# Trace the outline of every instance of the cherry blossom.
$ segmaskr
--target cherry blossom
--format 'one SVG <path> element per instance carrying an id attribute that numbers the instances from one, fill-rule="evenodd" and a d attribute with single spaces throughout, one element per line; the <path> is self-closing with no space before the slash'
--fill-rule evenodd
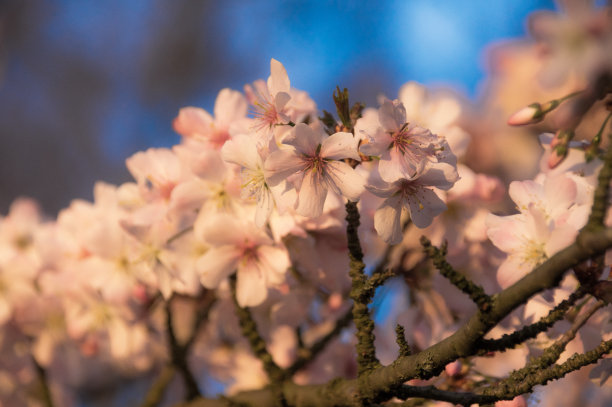
<path id="1" fill-rule="evenodd" d="M 358 122 L 356 131 L 360 133 L 363 139 L 360 148 L 362 153 L 374 156 L 380 156 L 379 167 L 380 177 L 387 182 L 393 182 L 403 178 L 412 178 L 422 172 L 428 162 L 444 161 L 452 164 L 456 164 L 456 157 L 451 153 L 447 143 L 424 128 L 407 123 L 405 108 L 401 102 L 386 100 L 379 110 L 379 126 L 374 126 Z"/>
<path id="2" fill-rule="evenodd" d="M 322 214 L 325 201 L 329 189 L 336 193 L 345 197 L 352 201 L 357 201 L 364 188 L 364 181 L 349 165 L 339 160 L 347 158 L 360 159 L 356 147 L 356 143 L 352 134 L 340 132 L 326 138 L 320 133 L 301 123 L 295 126 L 292 133 L 284 142 L 289 146 L 270 153 L 264 164 L 264 168 L 267 182 L 272 186 L 277 185 L 287 177 L 296 174 L 294 183 L 298 192 L 298 199 L 296 205 L 297 214 L 310 217 L 316 217 Z"/>
<path id="3" fill-rule="evenodd" d="M 260 304 L 267 298 L 268 287 L 281 283 L 289 264 L 289 258 L 285 249 L 277 245 L 267 234 L 252 223 L 241 221 L 228 216 L 219 215 L 202 229 L 203 238 L 210 246 L 206 253 L 197 260 L 196 268 L 199 274 L 202 285 L 208 288 L 217 288 L 222 281 L 235 272 L 237 280 L 236 292 L 238 303 L 242 306 L 255 306 Z"/>
<path id="4" fill-rule="evenodd" d="M 441 163 L 432 165 L 425 171 L 411 179 L 400 179 L 392 183 L 382 182 L 367 186 L 368 190 L 375 195 L 386 199 L 376 211 L 374 217 L 375 228 L 382 239 L 391 244 L 399 243 L 402 238 L 402 231 L 401 216 L 404 209 L 409 212 L 411 221 L 419 228 L 423 228 L 429 226 L 435 217 L 446 209 L 445 203 L 434 191 L 433 187 L 443 190 L 449 190 L 458 179 L 456 168 L 446 163 Z"/>

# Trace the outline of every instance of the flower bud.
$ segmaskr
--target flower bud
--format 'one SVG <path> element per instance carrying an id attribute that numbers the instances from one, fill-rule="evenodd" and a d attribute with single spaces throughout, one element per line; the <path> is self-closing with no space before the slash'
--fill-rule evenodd
<path id="1" fill-rule="evenodd" d="M 525 107 L 514 113 L 507 121 L 508 125 L 514 126 L 518 126 L 532 124 L 537 123 L 543 120 L 544 115 L 541 104 L 536 102 Z"/>
<path id="2" fill-rule="evenodd" d="M 567 149 L 568 148 L 563 145 L 559 145 L 553 149 L 550 156 L 549 157 L 548 162 L 548 166 L 551 170 L 555 168 L 564 160 L 568 153 Z"/>
<path id="3" fill-rule="evenodd" d="M 445 371 L 448 376 L 453 377 L 460 375 L 462 367 L 462 363 L 461 362 L 457 360 L 446 365 L 445 367 Z"/>

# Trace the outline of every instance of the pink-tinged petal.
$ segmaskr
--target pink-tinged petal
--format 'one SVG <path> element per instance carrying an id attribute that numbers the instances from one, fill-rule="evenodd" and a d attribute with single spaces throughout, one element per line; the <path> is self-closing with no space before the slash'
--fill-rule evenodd
<path id="1" fill-rule="evenodd" d="M 219 93 L 216 99 L 214 109 L 214 115 L 217 123 L 223 126 L 227 129 L 234 121 L 244 118 L 247 114 L 248 109 L 248 105 L 245 97 L 239 92 L 228 88 L 224 88 Z"/>
<path id="2" fill-rule="evenodd" d="M 362 115 L 356 122 L 354 128 L 355 137 L 359 140 L 362 140 L 375 135 L 379 129 L 382 131 L 378 118 L 378 110 L 373 108 L 367 108 L 363 110 Z"/>
<path id="3" fill-rule="evenodd" d="M 434 217 L 446 210 L 446 205 L 438 196 L 435 192 L 427 188 L 419 188 L 416 192 L 408 197 L 408 207 L 409 205 L 412 223 L 419 228 L 424 228 L 430 225 Z"/>
<path id="4" fill-rule="evenodd" d="M 523 215 L 501 216 L 490 214 L 486 217 L 487 235 L 494 245 L 504 252 L 509 253 L 513 253 L 520 250 L 525 241 L 522 237 L 525 232 L 525 223 L 521 220 Z"/>
<path id="5" fill-rule="evenodd" d="M 327 189 L 323 182 L 315 171 L 309 170 L 305 172 L 305 174 L 298 195 L 298 201 L 296 211 L 299 214 L 306 217 L 317 217 L 322 214 L 325 200 L 327 193 Z"/>
<path id="6" fill-rule="evenodd" d="M 347 164 L 341 161 L 333 161 L 325 164 L 325 170 L 328 177 L 328 185 L 331 189 L 352 201 L 358 201 L 364 190 L 364 185 L 365 181 L 363 177 Z"/>
<path id="7" fill-rule="evenodd" d="M 421 185 L 433 186 L 442 190 L 449 190 L 459 179 L 459 177 L 456 166 L 445 163 L 438 163 L 428 166 L 418 178 L 418 183 Z"/>
<path id="8" fill-rule="evenodd" d="M 274 202 L 271 191 L 266 188 L 264 188 L 258 198 L 255 216 L 255 223 L 257 227 L 262 228 L 264 227 L 270 216 L 274 207 Z"/>
<path id="9" fill-rule="evenodd" d="M 269 185 L 273 186 L 277 185 L 291 175 L 304 170 L 306 165 L 298 155 L 295 149 L 291 148 L 274 151 L 268 156 L 264 164 L 264 173 L 266 181 Z"/>
<path id="10" fill-rule="evenodd" d="M 239 249 L 233 246 L 210 247 L 207 252 L 196 261 L 195 268 L 200 277 L 200 281 L 204 287 L 211 289 L 217 288 L 222 281 L 233 273 L 237 269 L 240 258 L 240 253 Z"/>
<path id="11" fill-rule="evenodd" d="M 500 266 L 497 272 L 497 280 L 501 288 L 504 289 L 512 285 L 530 272 L 535 265 L 530 262 L 523 261 L 519 253 L 508 257 Z"/>
<path id="12" fill-rule="evenodd" d="M 398 95 L 399 99 L 403 104 L 405 108 L 408 122 L 413 122 L 420 118 L 420 113 L 426 98 L 427 91 L 425 87 L 417 82 L 412 81 L 403 85 L 400 89 Z"/>
<path id="13" fill-rule="evenodd" d="M 357 147 L 357 139 L 350 133 L 344 132 L 340 132 L 334 134 L 323 140 L 320 153 L 321 157 L 330 159 L 339 160 L 347 158 L 351 158 L 360 161 L 360 158 Z"/>
<path id="14" fill-rule="evenodd" d="M 400 101 L 396 100 L 396 101 L 385 100 L 380 109 L 379 110 L 379 121 L 383 128 L 387 131 L 398 131 L 406 122 L 406 111 L 403 105 Z"/>
<path id="15" fill-rule="evenodd" d="M 555 218 L 572 206 L 576 200 L 578 191 L 578 188 L 575 181 L 571 178 L 564 175 L 558 176 L 549 176 L 544 182 L 544 196 L 545 202 L 549 207 L 551 217 Z"/>
<path id="16" fill-rule="evenodd" d="M 398 195 L 385 200 L 383 203 L 375 212 L 374 217 L 374 226 L 379 236 L 386 242 L 390 244 L 397 244 L 401 242 L 403 234 L 401 228 L 401 214 L 402 208 L 401 197 Z"/>
<path id="17" fill-rule="evenodd" d="M 273 284 L 279 284 L 283 282 L 287 270 L 291 264 L 287 250 L 283 248 L 266 245 L 258 247 L 257 254 L 262 270 L 264 270 L 268 278 L 268 283 Z"/>
<path id="18" fill-rule="evenodd" d="M 274 103 L 276 111 L 278 112 L 282 122 L 286 124 L 289 120 L 289 117 L 285 115 L 280 113 L 285 107 L 289 101 L 290 101 L 291 97 L 288 93 L 282 92 L 278 92 L 280 93 L 277 93 L 274 99 Z"/>
<path id="19" fill-rule="evenodd" d="M 432 130 L 434 132 L 438 129 L 442 129 L 451 125 L 460 117 L 461 111 L 461 105 L 456 99 L 449 97 L 445 97 L 437 100 L 428 110 L 428 123 L 431 123 Z M 434 124 L 437 129 L 434 130 Z"/>
<path id="20" fill-rule="evenodd" d="M 214 246 L 233 245 L 239 244 L 243 241 L 246 231 L 243 223 L 235 217 L 225 214 L 217 214 L 211 219 L 209 214 L 200 212 L 194 226 L 195 234 L 209 244 Z"/>
<path id="21" fill-rule="evenodd" d="M 360 144 L 359 149 L 363 154 L 371 156 L 379 156 L 388 150 L 393 140 L 389 134 L 382 129 L 382 127 L 377 127 L 376 131 L 369 134 L 363 137 L 361 145 Z"/>
<path id="22" fill-rule="evenodd" d="M 573 243 L 579 231 L 568 225 L 568 226 L 561 227 L 554 229 L 547 241 L 544 249 L 548 257 L 552 256 L 561 250 L 567 247 Z"/>
<path id="23" fill-rule="evenodd" d="M 509 194 L 512 200 L 514 201 L 521 212 L 525 212 L 531 202 L 537 202 L 542 200 L 542 185 L 532 180 L 527 180 L 525 181 L 514 181 L 509 184 Z"/>
<path id="24" fill-rule="evenodd" d="M 411 178 L 416 174 L 407 174 L 402 165 L 403 155 L 395 149 L 392 149 L 387 151 L 383 152 L 378 166 L 379 174 L 384 181 L 391 183 L 402 178 Z"/>
<path id="25" fill-rule="evenodd" d="M 210 196 L 210 192 L 206 185 L 206 183 L 199 179 L 195 179 L 178 184 L 172 191 L 170 197 L 171 205 L 171 210 L 182 211 L 193 211 L 201 207 L 204 201 Z"/>
<path id="26" fill-rule="evenodd" d="M 190 137 L 199 134 L 208 134 L 213 124 L 213 119 L 211 115 L 203 109 L 196 107 L 186 107 L 179 110 L 179 115 L 173 120 L 173 127 L 176 132 L 186 137 Z"/>
<path id="27" fill-rule="evenodd" d="M 393 183 L 387 183 L 383 181 L 379 181 L 365 186 L 368 191 L 377 196 L 382 198 L 386 198 L 390 197 L 399 191 L 399 187 L 400 183 L 399 182 Z"/>
<path id="28" fill-rule="evenodd" d="M 304 123 L 298 123 L 293 129 L 290 135 L 285 138 L 284 143 L 294 146 L 298 153 L 310 156 L 315 156 L 317 149 L 322 142 L 322 134 L 314 130 Z"/>
<path id="29" fill-rule="evenodd" d="M 257 261 L 250 261 L 245 264 L 240 264 L 237 275 L 236 296 L 238 304 L 242 307 L 251 307 L 259 305 L 267 298 L 268 292 L 266 281 L 266 276 Z"/>
<path id="30" fill-rule="evenodd" d="M 565 223 L 570 226 L 577 230 L 581 229 L 587 222 L 590 211 L 590 205 L 582 205 L 580 206 L 571 208 L 570 212 L 565 220 Z"/>
<path id="31" fill-rule="evenodd" d="M 269 90 L 272 95 L 276 95 L 277 93 L 282 92 L 289 93 L 290 89 L 290 81 L 288 75 L 284 66 L 279 61 L 272 58 L 270 64 L 271 70 L 271 74 L 268 80 L 267 85 Z"/>
<path id="32" fill-rule="evenodd" d="M 513 398 L 515 399 L 509 400 L 498 401 L 495 403 L 495 407 L 527 407 L 527 403 L 524 397 L 520 395 Z"/>
<path id="33" fill-rule="evenodd" d="M 549 239 L 551 232 L 551 228 L 548 220 L 546 214 L 542 208 L 538 207 L 533 203 L 530 203 L 527 211 L 526 222 L 527 229 L 529 236 L 533 237 L 535 241 L 540 242 L 545 242 Z"/>
<path id="34" fill-rule="evenodd" d="M 258 151 L 255 140 L 251 136 L 245 135 L 238 135 L 232 139 L 227 141 L 223 146 L 221 150 L 221 157 L 227 162 L 236 164 L 249 169 L 255 169 L 261 161 L 261 158 Z"/>

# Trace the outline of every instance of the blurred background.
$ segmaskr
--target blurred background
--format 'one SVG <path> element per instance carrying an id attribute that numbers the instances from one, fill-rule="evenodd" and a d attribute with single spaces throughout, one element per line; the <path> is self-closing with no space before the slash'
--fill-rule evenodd
<path id="1" fill-rule="evenodd" d="M 485 52 L 494 43 L 525 35 L 526 16 L 535 9 L 555 9 L 553 0 L 517 0 L 502 2 L 475 0 L 469 2 L 416 0 L 356 1 L 170 1 L 140 0 L 97 2 L 70 0 L 0 0 L 0 214 L 5 214 L 14 198 L 27 195 L 38 200 L 47 214 L 54 216 L 74 198 L 91 199 L 94 181 L 102 180 L 116 184 L 131 180 L 123 161 L 136 151 L 179 143 L 179 137 L 172 129 L 172 120 L 182 106 L 195 105 L 211 111 L 218 91 L 227 86 L 241 91 L 244 84 L 268 76 L 271 56 L 285 64 L 293 87 L 306 90 L 322 109 L 332 110 L 331 94 L 336 85 L 350 89 L 352 99 L 375 107 L 378 94 L 394 98 L 402 84 L 412 79 L 428 85 L 447 85 L 475 101 L 487 70 Z"/>

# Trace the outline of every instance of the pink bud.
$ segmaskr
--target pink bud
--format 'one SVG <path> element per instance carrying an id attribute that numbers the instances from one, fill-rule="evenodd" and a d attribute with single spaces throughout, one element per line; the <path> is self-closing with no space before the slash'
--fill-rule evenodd
<path id="1" fill-rule="evenodd" d="M 519 395 L 515 397 L 515 398 L 511 400 L 507 400 L 499 401 L 495 403 L 495 407 L 527 407 L 527 405 L 526 401 L 524 397 Z"/>
<path id="2" fill-rule="evenodd" d="M 335 310 L 339 309 L 343 302 L 343 299 L 341 294 L 336 292 L 329 296 L 328 304 L 330 308 L 330 309 Z"/>
<path id="3" fill-rule="evenodd" d="M 544 116 L 542 113 L 541 107 L 539 103 L 535 103 L 523 108 L 511 115 L 507 122 L 510 126 L 518 126 L 532 124 L 542 121 Z"/>
<path id="4" fill-rule="evenodd" d="M 548 162 L 548 166 L 551 170 L 552 169 L 556 168 L 565 158 L 567 154 L 567 150 L 565 148 L 565 154 L 560 153 L 559 154 L 558 149 L 553 149 L 550 156 L 549 157 Z"/>
<path id="5" fill-rule="evenodd" d="M 459 375 L 461 372 L 462 367 L 462 363 L 461 362 L 457 360 L 446 365 L 445 367 L 445 371 L 447 375 L 451 377 L 455 377 Z"/>

